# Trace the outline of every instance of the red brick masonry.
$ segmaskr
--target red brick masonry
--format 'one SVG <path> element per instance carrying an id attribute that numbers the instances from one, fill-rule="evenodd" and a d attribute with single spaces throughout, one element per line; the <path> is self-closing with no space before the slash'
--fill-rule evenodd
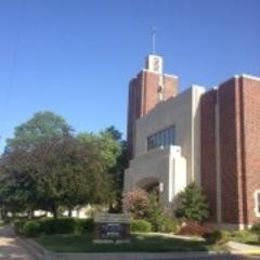
<path id="1" fill-rule="evenodd" d="M 254 194 L 256 190 L 260 190 L 260 80 L 247 76 L 233 77 L 219 86 L 218 90 L 212 90 L 204 94 L 201 100 L 201 180 L 202 186 L 208 198 L 211 209 L 211 222 L 216 222 L 217 218 L 217 183 L 216 160 L 220 160 L 220 191 L 222 223 L 233 224 L 241 224 L 250 225 L 260 221 L 260 217 L 257 217 L 255 213 L 255 201 Z M 218 102 L 219 124 L 219 129 L 216 129 L 216 120 L 215 107 Z M 219 150 L 220 158 L 216 157 L 216 133 L 219 137 Z"/>
<path id="2" fill-rule="evenodd" d="M 133 158 L 133 145 L 135 141 L 135 121 L 146 114 L 150 111 L 160 102 L 158 97 L 159 95 L 158 91 L 160 86 L 160 77 L 162 77 L 163 87 L 163 100 L 166 100 L 173 96 L 176 96 L 177 90 L 178 79 L 169 75 L 162 75 L 158 73 L 142 70 L 137 76 L 137 77 L 130 81 L 129 88 L 128 114 L 127 138 L 129 146 L 128 148 L 129 152 L 129 159 Z"/>

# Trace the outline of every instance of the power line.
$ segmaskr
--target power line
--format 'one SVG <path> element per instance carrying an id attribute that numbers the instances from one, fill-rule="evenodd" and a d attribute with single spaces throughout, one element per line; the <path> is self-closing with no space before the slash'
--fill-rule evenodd
<path id="1" fill-rule="evenodd" d="M 26 4 L 26 0 L 21 0 L 20 11 L 20 16 L 18 20 L 17 18 L 17 26 L 15 34 L 15 38 L 13 52 L 10 59 L 11 61 L 10 71 L 9 82 L 6 87 L 4 93 L 5 97 L 4 102 L 2 113 L 2 119 L 1 124 L 3 125 L 3 129 L 5 128 L 7 124 L 8 114 L 9 107 L 13 89 L 14 87 L 15 77 L 17 69 L 17 63 L 19 51 L 19 49 L 21 41 L 21 36 L 24 23 L 25 15 Z M 3 134 L 0 134 L 1 138 L 0 137 L 0 142 L 3 142 L 5 138 Z"/>

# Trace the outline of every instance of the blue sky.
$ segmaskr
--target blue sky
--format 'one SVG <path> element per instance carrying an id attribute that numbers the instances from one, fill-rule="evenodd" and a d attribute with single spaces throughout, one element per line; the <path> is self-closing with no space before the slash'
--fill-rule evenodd
<path id="1" fill-rule="evenodd" d="M 126 126 L 127 94 L 129 81 L 143 66 L 145 56 L 151 52 L 151 27 L 157 27 L 157 53 L 164 57 L 166 72 L 180 76 L 180 89 L 182 90 L 195 83 L 211 88 L 235 74 L 246 73 L 260 76 L 260 0 L 220 0 L 216 1 L 204 0 L 86 0 L 0 0 L 0 133 L 1 137 L 0 150 L 3 149 L 5 138 L 12 136 L 14 127 L 29 119 L 37 111 L 50 110 L 64 117 L 74 128 L 77 132 L 86 131 L 97 131 L 110 125 L 114 125 L 125 134 Z"/>

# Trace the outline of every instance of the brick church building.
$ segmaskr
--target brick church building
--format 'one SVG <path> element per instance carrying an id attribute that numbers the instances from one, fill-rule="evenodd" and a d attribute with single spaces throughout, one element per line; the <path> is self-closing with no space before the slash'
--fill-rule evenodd
<path id="1" fill-rule="evenodd" d="M 124 190 L 128 191 L 137 187 L 143 188 L 147 190 L 157 187 L 160 201 L 166 209 L 173 210 L 178 193 L 184 189 L 189 183 L 194 182 L 201 186 L 209 202 L 211 213 L 209 223 L 217 224 L 223 228 L 240 229 L 250 227 L 253 223 L 260 222 L 260 78 L 248 75 L 236 75 L 212 89 L 208 90 L 201 86 L 194 85 L 182 92 L 178 93 L 178 76 L 165 74 L 163 70 L 163 58 L 157 55 L 149 55 L 146 60 L 145 68 L 134 78 L 130 82 L 129 86 L 127 139 L 129 144 L 129 167 L 125 172 Z"/>

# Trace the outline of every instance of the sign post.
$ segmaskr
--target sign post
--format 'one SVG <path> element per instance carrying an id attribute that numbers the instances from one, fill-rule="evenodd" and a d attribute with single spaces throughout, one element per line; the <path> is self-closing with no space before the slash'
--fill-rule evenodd
<path id="1" fill-rule="evenodd" d="M 94 219 L 95 223 L 94 239 L 93 242 L 96 243 L 120 243 L 129 242 L 130 236 L 130 216 L 127 214 L 114 214 L 104 213 L 100 213 L 96 215 Z"/>

